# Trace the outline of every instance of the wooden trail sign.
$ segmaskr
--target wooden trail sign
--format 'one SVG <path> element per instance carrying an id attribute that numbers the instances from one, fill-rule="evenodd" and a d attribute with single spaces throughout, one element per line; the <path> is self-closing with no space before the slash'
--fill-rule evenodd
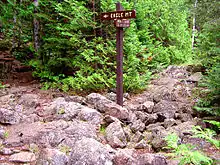
<path id="1" fill-rule="evenodd" d="M 136 16 L 136 11 L 134 10 L 128 10 L 126 11 L 119 11 L 111 12 L 101 13 L 101 19 L 104 20 L 111 20 L 120 19 L 124 19 L 135 18 Z"/>
<path id="2" fill-rule="evenodd" d="M 125 27 L 129 27 L 130 25 L 130 20 L 127 19 L 132 18 L 136 18 L 136 11 L 134 10 L 130 10 L 124 11 L 122 5 L 118 2 L 116 5 L 116 10 L 118 11 L 101 13 L 101 19 L 104 20 L 114 20 L 114 23 L 116 27 L 116 44 L 117 58 L 116 56 L 117 64 L 117 69 L 116 86 L 117 104 L 123 106 L 123 28 Z"/>

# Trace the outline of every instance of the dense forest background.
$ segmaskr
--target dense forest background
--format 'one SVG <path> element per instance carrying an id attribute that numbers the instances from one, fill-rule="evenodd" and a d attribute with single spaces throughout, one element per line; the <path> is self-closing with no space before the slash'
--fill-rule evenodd
<path id="1" fill-rule="evenodd" d="M 88 91 L 101 91 L 115 88 L 116 71 L 115 30 L 113 22 L 99 20 L 101 12 L 115 11 L 115 6 L 116 0 L 36 0 L 33 1 L 27 0 L 0 0 L 0 21 L 1 31 L 4 35 L 4 40 L 0 41 L 0 49 L 2 50 L 10 48 L 12 55 L 17 59 L 28 65 L 32 66 L 34 76 L 39 77 L 44 84 L 45 89 L 52 87 L 58 88 L 64 91 L 71 89 L 77 91 L 85 90 Z M 197 108 L 213 114 L 219 114 L 220 90 L 220 16 L 220 1 L 214 0 L 120 0 L 125 10 L 135 9 L 138 18 L 131 20 L 131 27 L 125 29 L 124 50 L 124 90 L 130 92 L 138 92 L 146 88 L 146 83 L 151 77 L 152 73 L 158 72 L 165 67 L 175 64 L 192 64 L 204 67 L 206 77 L 203 84 L 209 89 L 206 97 L 199 101 Z"/>

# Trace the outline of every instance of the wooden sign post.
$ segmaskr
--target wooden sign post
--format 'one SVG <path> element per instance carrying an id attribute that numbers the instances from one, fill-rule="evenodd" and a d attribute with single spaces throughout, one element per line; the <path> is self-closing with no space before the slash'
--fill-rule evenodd
<path id="1" fill-rule="evenodd" d="M 116 10 L 118 11 L 112 12 L 102 13 L 101 15 L 101 19 L 104 20 L 114 20 L 114 23 L 117 29 L 116 30 L 116 43 L 117 59 L 116 57 L 117 63 L 117 75 L 116 79 L 117 83 L 116 86 L 117 104 L 123 106 L 123 28 L 131 26 L 130 25 L 130 20 L 127 19 L 130 18 L 135 18 L 136 16 L 136 11 L 134 10 L 130 10 L 124 11 L 122 5 L 118 2 L 116 5 Z"/>

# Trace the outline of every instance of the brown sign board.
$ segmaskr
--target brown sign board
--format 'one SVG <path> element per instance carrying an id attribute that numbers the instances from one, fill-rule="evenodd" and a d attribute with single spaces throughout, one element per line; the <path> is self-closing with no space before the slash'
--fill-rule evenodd
<path id="1" fill-rule="evenodd" d="M 111 12 L 101 13 L 101 19 L 104 20 L 110 20 L 121 19 L 136 18 L 136 11 L 134 10 L 128 10 L 126 11 L 119 11 Z"/>
<path id="2" fill-rule="evenodd" d="M 130 27 L 130 20 L 124 19 L 120 20 L 115 20 L 115 25 L 116 27 L 120 27 L 125 28 L 126 27 Z"/>

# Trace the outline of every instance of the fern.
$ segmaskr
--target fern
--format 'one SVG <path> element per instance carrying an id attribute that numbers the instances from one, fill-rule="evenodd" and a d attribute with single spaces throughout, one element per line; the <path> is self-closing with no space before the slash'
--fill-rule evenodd
<path id="1" fill-rule="evenodd" d="M 191 163 L 195 165 L 202 165 L 200 164 L 207 165 L 212 165 L 213 161 L 212 159 L 206 156 L 200 152 L 198 151 L 194 151 L 194 147 L 192 145 L 188 144 L 178 144 L 179 138 L 175 133 L 172 133 L 165 137 L 165 139 L 167 143 L 166 149 L 170 149 L 172 152 L 173 153 L 168 153 L 167 155 L 180 160 L 179 165 L 191 164 Z"/>
<path id="2" fill-rule="evenodd" d="M 194 126 L 192 130 L 192 131 L 195 135 L 192 137 L 196 137 L 201 138 L 206 140 L 212 144 L 218 149 L 220 148 L 220 141 L 218 140 L 213 139 L 213 136 L 217 135 L 215 134 L 217 133 L 213 130 L 209 129 L 203 129 L 199 126 Z"/>

